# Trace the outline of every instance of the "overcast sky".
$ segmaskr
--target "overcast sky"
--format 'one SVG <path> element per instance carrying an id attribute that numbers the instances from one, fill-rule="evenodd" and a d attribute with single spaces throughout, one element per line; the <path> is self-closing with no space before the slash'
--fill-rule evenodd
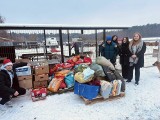
<path id="1" fill-rule="evenodd" d="M 6 19 L 5 23 L 27 24 L 53 24 L 74 25 L 109 25 L 124 26 L 144 25 L 150 23 L 160 23 L 160 0 L 0 0 L 0 14 Z"/>

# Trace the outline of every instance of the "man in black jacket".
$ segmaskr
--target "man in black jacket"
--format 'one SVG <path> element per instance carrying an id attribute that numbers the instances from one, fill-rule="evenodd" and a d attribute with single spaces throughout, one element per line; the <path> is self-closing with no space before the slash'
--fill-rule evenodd
<path id="1" fill-rule="evenodd" d="M 3 64 L 0 69 L 0 98 L 2 98 L 0 102 L 0 105 L 3 105 L 9 101 L 11 101 L 9 100 L 13 97 L 15 97 L 19 95 L 24 95 L 26 92 L 27 91 L 23 88 L 19 87 L 19 84 L 17 76 L 15 70 L 15 68 L 25 66 L 28 64 L 26 63 L 18 63 L 14 64 L 9 60 L 11 59 L 5 59 L 3 62 Z"/>

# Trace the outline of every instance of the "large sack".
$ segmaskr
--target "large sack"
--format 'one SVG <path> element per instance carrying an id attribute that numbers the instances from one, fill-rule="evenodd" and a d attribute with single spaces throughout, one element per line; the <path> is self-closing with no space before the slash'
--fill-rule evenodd
<path id="1" fill-rule="evenodd" d="M 107 79 L 104 75 L 104 77 L 98 76 L 94 78 L 98 80 L 103 80 L 107 81 Z"/>
<path id="2" fill-rule="evenodd" d="M 125 83 L 124 79 L 119 73 L 116 69 L 114 72 L 114 74 L 116 78 L 116 80 L 121 80 L 122 84 L 121 85 L 121 92 L 125 92 Z"/>
<path id="3" fill-rule="evenodd" d="M 104 99 L 109 98 L 110 92 L 111 94 L 112 84 L 111 83 L 103 80 L 101 80 L 100 83 L 101 84 L 100 93 Z"/>
<path id="4" fill-rule="evenodd" d="M 86 83 L 92 80 L 94 76 L 95 75 L 92 75 L 87 79 L 85 81 L 84 76 L 82 72 L 79 72 L 75 74 L 74 78 L 77 82 L 82 83 Z"/>
<path id="5" fill-rule="evenodd" d="M 112 82 L 110 81 L 116 80 L 116 77 L 113 71 L 110 70 L 109 67 L 105 66 L 102 66 L 104 72 L 106 76 L 107 81 Z"/>
<path id="6" fill-rule="evenodd" d="M 95 76 L 98 76 L 96 77 L 100 76 L 104 77 L 105 75 L 104 70 L 103 72 L 102 66 L 99 65 L 95 63 L 92 63 L 90 66 L 91 69 L 95 71 Z"/>
<path id="7" fill-rule="evenodd" d="M 111 92 L 112 96 L 116 96 L 117 92 L 117 88 L 118 82 L 119 81 L 116 80 L 112 81 L 112 87 L 113 85 L 112 90 Z"/>
<path id="8" fill-rule="evenodd" d="M 83 62 L 85 63 L 92 64 L 92 59 L 88 57 L 84 57 Z"/>
<path id="9" fill-rule="evenodd" d="M 74 86 L 74 76 L 72 72 L 71 72 L 65 76 L 65 80 L 64 78 L 66 85 L 67 83 L 67 88 L 69 88 L 73 86 Z"/>
<path id="10" fill-rule="evenodd" d="M 76 55 L 78 56 L 74 56 L 72 57 L 65 62 L 70 63 L 72 63 L 70 64 L 77 62 L 79 60 L 80 56 L 81 55 Z"/>
<path id="11" fill-rule="evenodd" d="M 62 71 L 55 72 L 55 77 L 61 76 L 65 76 L 71 71 L 69 70 L 60 70 Z"/>
<path id="12" fill-rule="evenodd" d="M 102 56 L 96 58 L 96 62 L 97 64 L 109 67 L 111 70 L 115 70 L 115 69 L 112 63 L 104 57 Z"/>
<path id="13" fill-rule="evenodd" d="M 60 87 L 61 83 L 62 83 L 63 79 L 53 78 L 48 87 L 48 91 L 49 90 L 53 92 L 57 92 Z"/>
<path id="14" fill-rule="evenodd" d="M 74 69 L 74 73 L 81 72 L 83 72 L 86 68 L 90 67 L 88 65 L 84 64 L 79 64 L 81 65 L 76 65 Z"/>
<path id="15" fill-rule="evenodd" d="M 116 95 L 120 95 L 121 91 L 121 87 L 122 81 L 121 80 L 117 80 L 118 84 L 117 82 L 117 88 Z"/>
<path id="16" fill-rule="evenodd" d="M 117 80 L 119 79 L 120 80 L 124 80 L 124 79 L 117 70 L 114 70 L 113 72 Z"/>

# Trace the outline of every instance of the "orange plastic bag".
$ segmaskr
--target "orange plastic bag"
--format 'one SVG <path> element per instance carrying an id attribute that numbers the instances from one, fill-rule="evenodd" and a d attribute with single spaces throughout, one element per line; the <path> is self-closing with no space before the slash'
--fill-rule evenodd
<path id="1" fill-rule="evenodd" d="M 55 77 L 61 76 L 65 76 L 71 71 L 69 70 L 60 70 L 62 71 L 55 72 Z"/>
<path id="2" fill-rule="evenodd" d="M 53 78 L 48 87 L 48 91 L 49 90 L 53 92 L 57 92 L 63 80 L 63 79 L 58 78 L 60 79 L 57 78 Z"/>

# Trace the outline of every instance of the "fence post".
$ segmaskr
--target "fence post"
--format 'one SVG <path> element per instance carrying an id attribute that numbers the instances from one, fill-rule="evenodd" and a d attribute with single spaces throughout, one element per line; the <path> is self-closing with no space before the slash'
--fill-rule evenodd
<path id="1" fill-rule="evenodd" d="M 103 40 L 105 44 L 105 42 L 106 34 L 105 36 L 106 33 L 104 28 L 103 31 Z"/>
<path id="2" fill-rule="evenodd" d="M 97 38 L 98 40 L 97 35 L 97 30 L 96 28 L 95 33 L 96 45 L 96 58 L 98 55 L 97 56 L 98 49 L 98 45 L 97 47 L 98 43 L 97 45 Z"/>
<path id="3" fill-rule="evenodd" d="M 44 31 L 44 39 L 45 41 L 44 46 L 45 50 L 44 53 L 44 57 L 45 55 L 47 60 L 47 56 L 46 53 L 47 55 L 47 50 L 46 41 L 46 37 L 45 28 Z"/>
<path id="4" fill-rule="evenodd" d="M 71 56 L 71 50 L 70 39 L 70 35 L 69 30 L 67 30 L 68 38 L 68 46 L 69 52 L 69 56 Z"/>
<path id="5" fill-rule="evenodd" d="M 64 60 L 63 47 L 62 32 L 62 29 L 59 29 L 59 34 L 60 42 L 61 54 L 61 61 L 63 64 Z"/>
<path id="6" fill-rule="evenodd" d="M 159 39 L 158 48 L 158 56 L 157 61 L 160 62 L 160 41 Z"/>
<path id="7" fill-rule="evenodd" d="M 83 55 L 84 44 L 83 39 L 83 29 L 81 29 L 81 40 L 82 38 L 81 45 L 81 54 Z"/>

